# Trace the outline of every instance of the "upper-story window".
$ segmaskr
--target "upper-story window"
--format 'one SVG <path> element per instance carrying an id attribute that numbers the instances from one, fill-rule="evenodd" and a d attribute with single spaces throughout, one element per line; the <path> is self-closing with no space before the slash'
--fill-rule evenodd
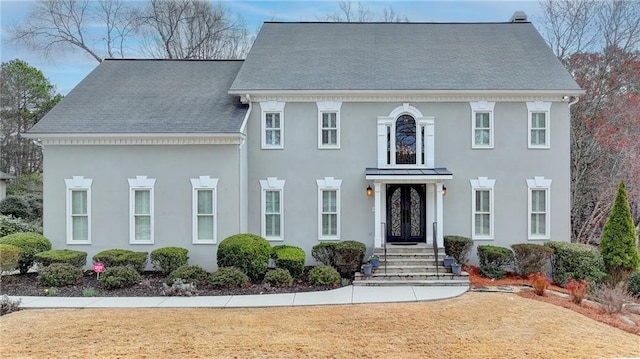
<path id="1" fill-rule="evenodd" d="M 536 102 L 527 102 L 528 116 L 528 148 L 538 148 L 545 149 L 550 148 L 550 112 L 551 102 L 534 101 Z"/>
<path id="2" fill-rule="evenodd" d="M 472 110 L 472 148 L 494 148 L 494 125 L 493 116 L 495 102 L 481 101 L 469 102 Z"/>
<path id="3" fill-rule="evenodd" d="M 435 168 L 434 141 L 434 117 L 424 117 L 418 109 L 406 103 L 391 112 L 387 117 L 378 117 L 378 167 L 422 167 Z"/>
<path id="4" fill-rule="evenodd" d="M 417 131 L 415 119 L 411 116 L 406 114 L 401 116 L 396 120 L 395 137 L 396 138 L 395 145 L 395 164 L 423 164 L 423 158 L 420 158 L 418 162 L 416 160 L 416 150 L 417 144 L 416 142 L 417 138 L 416 133 Z M 391 145 L 388 148 L 388 156 L 391 157 Z"/>
<path id="5" fill-rule="evenodd" d="M 316 103 L 318 108 L 318 148 L 323 149 L 340 149 L 340 114 L 341 102 L 331 101 L 322 101 Z"/>
<path id="6" fill-rule="evenodd" d="M 285 102 L 269 101 L 267 102 L 261 102 L 260 104 L 262 112 L 262 126 L 262 149 L 280 149 L 284 148 L 284 112 Z"/>

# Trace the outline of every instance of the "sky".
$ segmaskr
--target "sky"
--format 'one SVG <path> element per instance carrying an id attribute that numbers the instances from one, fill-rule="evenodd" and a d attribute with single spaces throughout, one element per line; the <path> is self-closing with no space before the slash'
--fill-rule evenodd
<path id="1" fill-rule="evenodd" d="M 489 1 L 474 0 L 458 1 L 437 1 L 433 0 L 409 1 L 392 1 L 371 0 L 362 2 L 374 15 L 381 16 L 383 9 L 391 6 L 399 16 L 406 17 L 412 22 L 507 22 L 515 11 L 524 11 L 535 25 L 539 25 L 541 15 L 538 2 L 527 0 L 511 0 Z M 17 58 L 42 71 L 59 93 L 65 95 L 99 64 L 89 55 L 79 51 L 67 51 L 48 58 L 21 45 L 8 42 L 10 29 L 24 20 L 35 0 L 0 0 L 0 62 L 6 62 Z M 224 0 L 222 4 L 235 14 L 240 14 L 244 19 L 250 32 L 255 32 L 264 21 L 318 21 L 319 16 L 334 13 L 339 9 L 338 1 L 287 1 L 265 0 L 258 1 Z M 353 6 L 357 7 L 356 1 Z"/>

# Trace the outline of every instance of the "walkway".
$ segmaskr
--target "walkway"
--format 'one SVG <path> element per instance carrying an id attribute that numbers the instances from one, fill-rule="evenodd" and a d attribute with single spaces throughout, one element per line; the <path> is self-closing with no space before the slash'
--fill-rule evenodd
<path id="1" fill-rule="evenodd" d="M 177 307 L 186 308 L 232 308 L 255 307 L 298 306 L 403 302 L 419 302 L 441 300 L 457 297 L 468 291 L 470 287 L 462 286 L 399 286 L 387 287 L 348 286 L 327 291 L 275 294 L 223 296 L 169 297 L 65 297 L 15 296 L 9 298 L 21 300 L 20 308 L 173 308 Z"/>

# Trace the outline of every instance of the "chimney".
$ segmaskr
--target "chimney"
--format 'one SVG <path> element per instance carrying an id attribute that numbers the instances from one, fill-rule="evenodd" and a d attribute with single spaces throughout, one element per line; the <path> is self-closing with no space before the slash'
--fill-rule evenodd
<path id="1" fill-rule="evenodd" d="M 527 16 L 525 12 L 521 11 L 515 11 L 510 20 L 511 23 L 523 23 L 527 22 Z"/>

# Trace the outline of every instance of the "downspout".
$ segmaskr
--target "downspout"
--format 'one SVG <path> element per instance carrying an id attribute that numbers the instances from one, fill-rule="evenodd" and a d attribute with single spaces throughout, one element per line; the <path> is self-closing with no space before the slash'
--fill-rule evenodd
<path id="1" fill-rule="evenodd" d="M 238 233 L 242 233 L 248 231 L 248 203 L 246 200 L 248 188 L 244 188 L 248 179 L 248 174 L 243 172 L 243 161 L 245 157 L 248 162 L 248 154 L 243 157 L 243 146 L 247 146 L 247 141 L 246 126 L 252 110 L 252 102 L 249 94 L 246 94 L 246 100 L 249 106 L 248 110 L 246 114 L 240 129 L 241 138 L 241 142 L 238 148 L 239 154 L 239 175 L 240 179 L 239 184 L 239 198 L 240 202 L 239 209 L 239 229 Z M 244 222 L 246 228 L 243 229 L 243 220 Z M 245 167 L 248 169 L 248 163 Z M 247 151 L 246 147 L 244 150 Z"/>
<path id="2" fill-rule="evenodd" d="M 571 106 L 575 104 L 579 101 L 579 96 L 574 96 L 575 98 L 574 100 L 568 103 L 569 110 L 570 108 L 571 110 Z"/>

